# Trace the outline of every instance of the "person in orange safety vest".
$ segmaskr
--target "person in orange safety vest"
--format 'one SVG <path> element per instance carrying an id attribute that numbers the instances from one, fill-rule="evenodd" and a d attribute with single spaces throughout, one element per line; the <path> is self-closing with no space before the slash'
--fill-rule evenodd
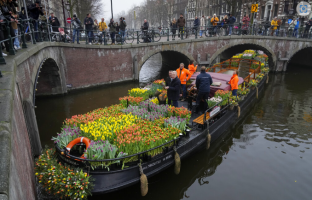
<path id="1" fill-rule="evenodd" d="M 234 70 L 233 75 L 230 80 L 229 83 L 231 86 L 232 94 L 233 96 L 237 96 L 238 84 L 239 81 L 238 74 L 237 70 Z"/>
<path id="2" fill-rule="evenodd" d="M 189 65 L 188 68 L 188 69 L 191 74 L 191 77 L 197 70 L 197 64 L 195 67 L 193 63 L 194 63 L 194 60 L 191 60 Z"/>
<path id="3" fill-rule="evenodd" d="M 176 70 L 177 74 L 177 77 L 180 79 L 181 83 L 181 88 L 183 92 L 182 100 L 180 101 L 185 101 L 185 100 L 187 96 L 186 86 L 186 82 L 190 79 L 192 74 L 188 70 L 184 68 L 184 63 L 181 63 L 179 68 Z"/>

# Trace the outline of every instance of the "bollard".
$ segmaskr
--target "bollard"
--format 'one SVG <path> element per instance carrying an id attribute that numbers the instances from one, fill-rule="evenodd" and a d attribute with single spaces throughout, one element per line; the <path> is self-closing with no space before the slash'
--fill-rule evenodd
<path id="1" fill-rule="evenodd" d="M 152 42 L 154 42 L 154 30 L 152 30 Z"/>
<path id="2" fill-rule="evenodd" d="M 171 29 L 167 28 L 167 41 L 169 41 L 169 30 Z"/>
<path id="3" fill-rule="evenodd" d="M 195 39 L 197 39 L 197 27 L 195 30 Z"/>
<path id="4" fill-rule="evenodd" d="M 39 35 L 38 42 L 43 42 L 42 35 L 41 26 L 40 28 L 39 24 L 38 22 L 38 27 Z"/>
<path id="5" fill-rule="evenodd" d="M 85 29 L 86 40 L 86 44 L 88 44 L 88 33 Z"/>
<path id="6" fill-rule="evenodd" d="M 104 40 L 104 45 L 107 45 L 106 34 L 105 30 L 103 33 L 104 38 L 103 36 Z"/>
<path id="7" fill-rule="evenodd" d="M 137 44 L 139 44 L 139 32 L 137 30 Z"/>

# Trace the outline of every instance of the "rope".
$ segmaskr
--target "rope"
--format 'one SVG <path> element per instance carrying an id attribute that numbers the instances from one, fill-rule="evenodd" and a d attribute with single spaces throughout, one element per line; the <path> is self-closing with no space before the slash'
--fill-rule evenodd
<path id="1" fill-rule="evenodd" d="M 206 149 L 208 150 L 210 147 L 211 140 L 211 136 L 208 131 L 207 140 L 207 145 Z"/>
<path id="2" fill-rule="evenodd" d="M 237 105 L 238 111 L 238 119 L 240 116 L 241 110 L 239 105 L 238 107 Z"/>
<path id="3" fill-rule="evenodd" d="M 140 174 L 140 175 L 144 174 L 143 171 L 141 164 L 142 163 L 138 163 Z"/>
<path id="4" fill-rule="evenodd" d="M 267 75 L 266 84 L 268 84 L 269 78 L 268 73 Z"/>
<path id="5" fill-rule="evenodd" d="M 138 163 L 140 174 L 141 174 L 140 179 L 141 187 L 140 185 L 141 189 L 141 195 L 144 196 L 148 193 L 148 181 L 146 176 L 143 172 L 143 170 L 141 164 L 142 163 Z"/>
<path id="6" fill-rule="evenodd" d="M 175 161 L 174 172 L 177 176 L 180 172 L 181 166 L 181 160 L 176 148 L 176 146 L 174 146 L 173 149 L 175 153 L 175 158 L 174 156 Z"/>

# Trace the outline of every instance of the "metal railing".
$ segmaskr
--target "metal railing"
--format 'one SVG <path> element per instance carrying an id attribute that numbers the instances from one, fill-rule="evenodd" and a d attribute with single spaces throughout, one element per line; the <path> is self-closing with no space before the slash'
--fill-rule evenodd
<path id="1" fill-rule="evenodd" d="M 255 25 L 245 25 L 240 23 L 236 23 L 231 25 L 225 25 L 189 27 L 171 28 L 173 27 L 164 28 L 160 29 L 156 28 L 152 28 L 149 30 L 140 30 L 130 29 L 123 31 L 116 31 L 112 32 L 105 30 L 106 31 L 67 28 L 65 27 L 53 27 L 44 21 L 30 19 L 26 20 L 19 20 L 18 26 L 19 34 L 13 37 L 10 31 L 10 21 L 1 22 L 3 26 L 5 26 L 6 31 L 5 39 L 0 42 L 1 43 L 6 43 L 9 47 L 8 51 L 9 55 L 15 55 L 14 42 L 15 37 L 20 39 L 22 49 L 27 48 L 27 42 L 34 44 L 45 41 L 71 43 L 76 41 L 78 36 L 78 41 L 86 42 L 85 44 L 101 44 L 105 45 L 114 44 L 120 45 L 146 43 L 152 43 L 161 41 L 169 41 L 190 39 L 194 40 L 200 37 L 214 37 L 239 35 L 251 35 L 264 36 L 296 38 L 312 39 L 312 30 L 304 27 L 297 28 L 290 28 L 287 26 L 267 27 L 269 26 L 259 24 Z M 2 54 L 2 50 L 0 47 L 0 64 L 6 64 L 5 60 Z M 73 41 L 73 33 L 75 33 L 75 41 Z M 34 30 L 36 25 L 38 29 Z"/>

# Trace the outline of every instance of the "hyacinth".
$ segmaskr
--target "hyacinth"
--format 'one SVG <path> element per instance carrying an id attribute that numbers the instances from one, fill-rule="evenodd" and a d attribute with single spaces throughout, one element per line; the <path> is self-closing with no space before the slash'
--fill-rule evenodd
<path id="1" fill-rule="evenodd" d="M 81 135 L 81 131 L 80 128 L 74 125 L 73 127 L 67 126 L 65 126 L 62 130 L 62 132 L 57 134 L 57 137 L 52 137 L 52 140 L 61 148 L 63 148 L 67 146 L 71 141 L 75 139 Z"/>
<path id="2" fill-rule="evenodd" d="M 175 117 L 177 116 L 171 116 L 171 117 L 164 120 L 164 123 L 165 127 L 169 127 L 170 126 L 174 128 L 176 128 L 180 130 L 182 132 L 186 129 L 187 119 L 183 118 L 178 117 L 180 116 Z"/>

